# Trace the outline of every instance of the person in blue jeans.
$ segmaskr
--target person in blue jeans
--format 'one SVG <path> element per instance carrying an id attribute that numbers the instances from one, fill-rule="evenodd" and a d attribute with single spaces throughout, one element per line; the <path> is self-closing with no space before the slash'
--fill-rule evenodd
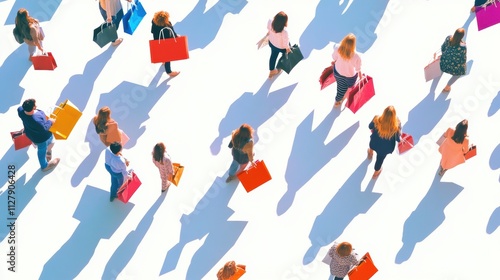
<path id="1" fill-rule="evenodd" d="M 103 18 L 107 23 L 111 23 L 115 26 L 117 30 L 124 15 L 122 7 L 120 0 L 99 0 L 99 9 L 101 14 Z M 118 46 L 123 40 L 123 38 L 119 38 L 112 42 L 112 46 Z M 128 2 L 132 2 L 132 0 L 127 0 Z"/>
<path id="2" fill-rule="evenodd" d="M 105 151 L 105 166 L 106 170 L 111 174 L 111 178 L 110 201 L 113 201 L 117 196 L 118 189 L 121 187 L 124 182 L 124 180 L 129 178 L 128 170 L 127 169 L 129 162 L 126 158 L 124 158 L 121 152 L 122 151 L 122 147 L 121 143 L 117 142 L 113 142 Z"/>
<path id="3" fill-rule="evenodd" d="M 52 118 L 48 118 L 42 110 L 38 110 L 37 108 L 35 99 L 28 99 L 23 102 L 23 105 L 17 108 L 18 114 L 22 121 L 26 135 L 34 144 L 37 148 L 38 159 L 42 170 L 44 172 L 48 171 L 56 167 L 60 160 L 59 158 L 52 159 L 52 148 L 54 144 L 54 139 L 53 134 L 49 130 L 52 125 L 56 120 Z"/>
<path id="4" fill-rule="evenodd" d="M 233 180 L 237 177 L 237 173 L 245 169 L 249 162 L 253 165 L 253 158 L 254 154 L 253 149 L 253 134 L 254 130 L 251 126 L 247 124 L 242 124 L 238 129 L 233 131 L 231 141 L 228 146 L 231 150 L 233 159 L 228 172 L 228 177 L 226 180 L 226 184 Z"/>

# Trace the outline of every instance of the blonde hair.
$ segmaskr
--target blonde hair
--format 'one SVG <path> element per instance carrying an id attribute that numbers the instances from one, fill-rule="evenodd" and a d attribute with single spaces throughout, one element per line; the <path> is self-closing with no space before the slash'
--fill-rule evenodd
<path id="1" fill-rule="evenodd" d="M 354 34 L 351 33 L 344 37 L 340 43 L 340 48 L 339 46 L 338 52 L 340 56 L 341 57 L 346 60 L 350 60 L 354 54 L 355 53 L 356 43 L 356 38 Z"/>
<path id="2" fill-rule="evenodd" d="M 389 139 L 396 134 L 399 130 L 399 123 L 394 106 L 388 106 L 384 111 L 381 116 L 376 116 L 373 121 L 376 128 L 380 137 L 384 139 Z"/>

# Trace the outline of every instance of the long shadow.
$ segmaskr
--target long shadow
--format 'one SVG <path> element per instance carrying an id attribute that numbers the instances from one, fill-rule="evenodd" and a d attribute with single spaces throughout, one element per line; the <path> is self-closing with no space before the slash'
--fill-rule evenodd
<path id="1" fill-rule="evenodd" d="M 285 174 L 285 178 L 287 182 L 287 190 L 278 203 L 277 208 L 277 215 L 282 215 L 290 208 L 293 203 L 296 194 L 316 173 L 341 152 L 343 148 L 347 145 L 352 137 L 359 127 L 359 122 L 352 125 L 325 145 L 325 140 L 329 133 L 335 120 L 341 112 L 338 110 L 332 110 L 325 118 L 318 127 L 312 130 L 313 116 L 313 111 L 308 115 L 297 128 L 291 152 L 289 157 Z"/>
<path id="2" fill-rule="evenodd" d="M 160 68 L 148 87 L 124 81 L 114 88 L 111 92 L 100 95 L 100 99 L 97 108 L 108 106 L 112 112 L 112 116 L 118 123 L 120 128 L 129 136 L 130 140 L 125 146 L 125 148 L 130 148 L 134 146 L 139 138 L 145 131 L 146 127 L 142 125 L 145 121 L 149 119 L 149 112 L 163 95 L 169 87 L 165 81 L 156 86 L 163 73 L 163 69 Z M 98 160 L 100 153 L 106 148 L 98 138 L 91 120 L 89 120 L 85 141 L 89 144 L 90 151 L 88 155 L 82 162 L 74 173 L 71 179 L 71 183 L 73 187 L 78 186 L 84 178 L 88 176 Z"/>
<path id="3" fill-rule="evenodd" d="M 244 123 L 249 123 L 256 131 L 255 143 L 258 141 L 258 128 L 271 117 L 276 115 L 282 123 L 287 124 L 289 120 L 286 113 L 276 113 L 286 103 L 297 84 L 296 83 L 270 93 L 269 91 L 273 81 L 267 80 L 255 94 L 249 92 L 245 92 L 236 100 L 229 107 L 225 117 L 221 121 L 218 128 L 219 134 L 216 139 L 212 142 L 210 148 L 213 155 L 217 155 L 221 149 L 223 138 L 230 135 L 232 131 L 240 126 Z"/>
<path id="4" fill-rule="evenodd" d="M 87 185 L 83 193 L 80 201 L 73 215 L 74 218 L 80 221 L 72 236 L 66 242 L 45 264 L 39 279 L 53 280 L 56 279 L 74 279 L 83 269 L 89 262 L 93 255 L 97 246 L 101 239 L 109 239 L 120 225 L 125 219 L 134 206 L 132 203 L 123 204 L 121 201 L 109 202 L 109 192 Z"/>
<path id="5" fill-rule="evenodd" d="M 59 104 L 68 99 L 81 111 L 83 112 L 87 104 L 93 89 L 95 82 L 114 52 L 116 48 L 111 47 L 89 61 L 86 65 L 82 74 L 77 74 L 72 76 L 62 91 L 60 96 L 56 104 Z"/>
<path id="6" fill-rule="evenodd" d="M 0 170 L 8 170 L 8 165 L 14 165 L 16 172 L 16 178 L 19 178 L 19 171 L 24 164 L 28 161 L 29 157 L 27 153 L 29 147 L 19 150 L 16 151 L 12 144 L 5 154 L 1 157 L 0 162 Z M 0 187 L 6 184 L 8 180 L 8 176 L 2 176 L 0 179 Z M 32 159 L 35 160 L 37 159 Z"/>
<path id="7" fill-rule="evenodd" d="M 314 18 L 301 35 L 300 40 L 301 51 L 305 57 L 308 57 L 313 49 L 317 50 L 322 49 L 331 42 L 339 43 L 347 34 L 352 33 L 357 37 L 356 47 L 358 51 L 364 53 L 372 46 L 377 37 L 375 30 L 379 24 L 390 0 L 367 1 L 355 0 L 349 5 L 351 1 L 345 0 L 339 5 L 339 1 L 325 0 L 321 0 L 316 9 L 316 13 Z M 327 28 L 329 32 L 317 32 L 324 29 Z"/>
<path id="8" fill-rule="evenodd" d="M 490 107 L 488 111 L 488 117 L 490 117 L 497 113 L 500 108 L 500 90 L 497 94 L 497 95 L 492 101 Z"/>
<path id="9" fill-rule="evenodd" d="M 213 6 L 205 12 L 205 10 L 208 0 L 199 0 L 197 4 L 191 12 L 181 21 L 175 24 L 175 30 L 180 34 L 188 36 L 188 44 L 189 50 L 194 50 L 199 48 L 203 49 L 213 41 L 217 34 L 222 24 L 222 21 L 227 13 L 237 14 L 246 6 L 247 2 L 246 0 L 220 0 Z M 199 31 L 201 27 L 203 31 Z"/>
<path id="10" fill-rule="evenodd" d="M 156 201 L 147 212 L 134 230 L 129 233 L 120 245 L 115 251 L 106 265 L 106 266 L 101 279 L 116 279 L 130 261 L 151 225 L 153 221 L 153 217 L 164 200 L 167 195 L 160 195 Z"/>
<path id="11" fill-rule="evenodd" d="M 488 222 L 486 231 L 488 234 L 492 234 L 500 225 L 500 207 L 499 207 L 495 209 L 490 217 L 490 218 Z"/>
<path id="12" fill-rule="evenodd" d="M 492 170 L 499 169 L 500 167 L 500 143 L 493 151 L 490 157 L 489 163 L 490 167 Z"/>
<path id="13" fill-rule="evenodd" d="M 465 42 L 468 34 L 468 30 L 470 26 L 471 23 L 475 17 L 475 13 L 470 13 L 469 16 L 463 26 L 463 27 L 465 30 L 466 31 L 463 39 Z"/>
<path id="14" fill-rule="evenodd" d="M 32 1 L 34 0 L 17 0 L 14 4 L 4 24 L 6 25 L 11 24 L 15 24 L 15 19 L 17 12 L 20 8 L 24 8 L 28 10 L 30 15 L 31 16 L 37 19 L 41 22 L 50 20 L 58 8 L 62 0 Z"/>
<path id="15" fill-rule="evenodd" d="M 180 221 L 182 225 L 179 242 L 170 249 L 167 254 L 163 265 L 161 269 L 160 276 L 175 269 L 179 261 L 183 249 L 188 243 L 197 239 L 201 239 L 208 234 L 203 244 L 196 252 L 191 260 L 186 277 L 187 280 L 195 280 L 204 279 L 205 276 L 229 250 L 234 245 L 246 226 L 247 221 L 228 221 L 234 211 L 227 206 L 237 187 L 225 184 L 222 178 L 217 177 L 211 186 L 197 204 L 194 209 L 190 214 L 182 216 Z"/>
<path id="16" fill-rule="evenodd" d="M 24 93 L 25 89 L 20 86 L 20 84 L 27 72 L 32 65 L 28 59 L 29 54 L 27 50 L 27 45 L 21 45 L 6 58 L 0 68 L 0 80 L 3 94 L 2 95 L 0 105 L 0 113 L 6 113 L 11 106 L 21 103 L 21 99 Z"/>
<path id="17" fill-rule="evenodd" d="M 417 144 L 421 137 L 429 133 L 436 126 L 440 119 L 444 116 L 448 109 L 450 104 L 450 100 L 446 100 L 447 94 L 440 93 L 434 101 L 435 91 L 441 77 L 441 76 L 433 80 L 429 94 L 410 111 L 408 115 L 408 121 L 403 126 L 403 131 L 412 135 L 414 140 L 414 144 Z"/>
<path id="18" fill-rule="evenodd" d="M 463 187 L 453 183 L 440 181 L 440 176 L 436 173 L 434 180 L 428 192 L 416 208 L 404 223 L 403 235 L 402 239 L 403 245 L 397 254 L 395 259 L 395 263 L 400 264 L 406 261 L 410 258 L 417 243 L 424 240 L 435 230 L 442 224 L 445 219 L 444 210 L 451 201 L 454 200 L 463 189 Z"/>
<path id="19" fill-rule="evenodd" d="M 315 259 L 321 247 L 326 246 L 336 240 L 343 232 L 347 227 L 358 215 L 366 213 L 383 194 L 373 192 L 375 180 L 371 180 L 365 190 L 361 192 L 361 183 L 364 178 L 370 163 L 368 160 L 364 160 L 357 168 L 338 191 L 324 209 L 322 213 L 317 216 L 312 227 L 309 237 L 311 245 L 303 257 L 303 263 L 307 264 Z"/>

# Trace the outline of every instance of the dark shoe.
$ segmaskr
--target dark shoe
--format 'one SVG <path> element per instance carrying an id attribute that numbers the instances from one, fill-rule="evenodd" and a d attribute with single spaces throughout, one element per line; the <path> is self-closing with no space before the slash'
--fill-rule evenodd
<path id="1" fill-rule="evenodd" d="M 110 202 L 113 202 L 115 198 L 118 198 L 115 196 L 111 196 L 110 198 Z"/>
<path id="2" fill-rule="evenodd" d="M 51 161 L 52 157 L 52 152 L 51 151 L 47 151 L 46 155 L 46 159 L 49 163 Z"/>
<path id="3" fill-rule="evenodd" d="M 42 171 L 45 172 L 46 172 L 55 168 L 58 164 L 60 160 L 59 158 L 56 158 L 52 160 L 48 163 L 47 167 L 43 168 Z"/>

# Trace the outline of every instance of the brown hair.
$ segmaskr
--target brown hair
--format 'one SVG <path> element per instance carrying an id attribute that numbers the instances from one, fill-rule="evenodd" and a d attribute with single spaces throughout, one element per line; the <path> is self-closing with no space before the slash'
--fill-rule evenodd
<path id="1" fill-rule="evenodd" d="M 166 150 L 164 143 L 160 142 L 154 146 L 153 153 L 153 158 L 155 161 L 160 163 L 163 164 L 163 160 L 164 154 Z"/>
<path id="2" fill-rule="evenodd" d="M 223 280 L 227 279 L 236 273 L 236 265 L 234 261 L 229 261 L 218 271 L 217 275 L 217 279 L 219 280 Z"/>
<path id="3" fill-rule="evenodd" d="M 158 25 L 159 26 L 164 27 L 168 26 L 171 27 L 171 24 L 169 18 L 170 16 L 168 12 L 166 11 L 159 11 L 155 13 L 153 19 L 154 24 Z"/>
<path id="4" fill-rule="evenodd" d="M 376 128 L 380 137 L 384 139 L 390 139 L 393 135 L 399 131 L 399 122 L 397 117 L 395 108 L 392 106 L 388 106 L 384 111 L 381 116 L 376 116 L 373 121 Z"/>
<path id="5" fill-rule="evenodd" d="M 354 54 L 355 53 L 356 45 L 356 36 L 351 33 L 344 37 L 340 43 L 340 48 L 339 46 L 338 52 L 341 57 L 346 60 L 350 60 Z"/>
<path id="6" fill-rule="evenodd" d="M 348 242 L 343 242 L 339 244 L 336 249 L 337 254 L 338 254 L 342 257 L 344 257 L 350 255 L 352 251 L 352 245 Z"/>
<path id="7" fill-rule="evenodd" d="M 17 29 L 22 35 L 22 36 L 31 41 L 33 40 L 33 39 L 30 33 L 30 24 L 37 23 L 38 23 L 38 21 L 29 15 L 28 11 L 26 9 L 22 8 L 18 10 L 15 20 L 15 26 Z"/>
<path id="8" fill-rule="evenodd" d="M 277 33 L 279 33 L 283 31 L 284 27 L 286 27 L 287 26 L 288 18 L 287 14 L 282 11 L 281 11 L 277 14 L 276 14 L 272 22 L 272 29 Z"/>
<path id="9" fill-rule="evenodd" d="M 109 107 L 105 106 L 100 109 L 99 110 L 97 115 L 95 116 L 93 121 L 95 126 L 95 129 L 98 134 L 101 133 L 105 132 L 107 129 L 107 125 L 108 121 L 111 119 L 111 111 Z"/>
<path id="10" fill-rule="evenodd" d="M 461 42 L 465 34 L 465 29 L 463 28 L 458 28 L 455 32 L 453 36 L 450 38 L 449 45 L 452 46 L 458 46 Z"/>
<path id="11" fill-rule="evenodd" d="M 233 131 L 232 136 L 232 140 L 233 146 L 237 148 L 241 148 L 241 143 L 246 143 L 249 139 L 253 137 L 253 133 L 254 131 L 252 127 L 250 125 L 246 124 L 242 124 L 237 130 Z"/>

